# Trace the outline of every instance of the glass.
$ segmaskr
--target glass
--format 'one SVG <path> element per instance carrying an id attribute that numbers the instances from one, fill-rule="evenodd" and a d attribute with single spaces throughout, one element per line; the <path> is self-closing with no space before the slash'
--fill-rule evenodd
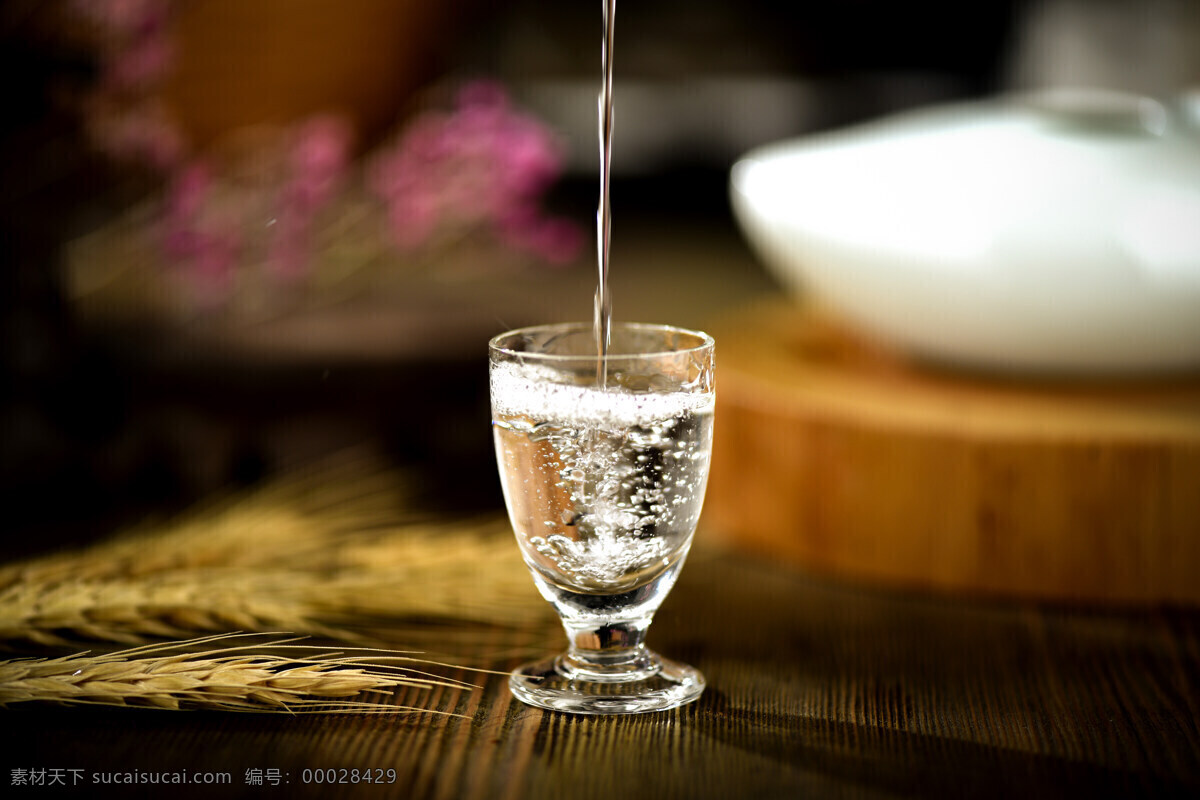
<path id="1" fill-rule="evenodd" d="M 703 333 L 656 325 L 614 324 L 603 377 L 599 369 L 593 327 L 585 323 L 524 328 L 497 336 L 489 344 L 493 435 L 506 503 L 520 549 L 539 591 L 558 611 L 570 642 L 565 654 L 514 670 L 509 683 L 516 698 L 542 708 L 580 713 L 613 714 L 665 710 L 697 699 L 706 685 L 703 676 L 692 667 L 665 659 L 644 646 L 648 626 L 684 565 L 701 509 L 709 468 L 714 403 L 712 338 Z"/>

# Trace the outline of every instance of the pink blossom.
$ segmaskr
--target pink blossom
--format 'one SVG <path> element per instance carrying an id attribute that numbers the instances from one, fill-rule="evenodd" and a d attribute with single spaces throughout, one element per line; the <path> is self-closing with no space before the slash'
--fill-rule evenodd
<path id="1" fill-rule="evenodd" d="M 187 224 L 197 219 L 202 211 L 211 191 L 213 180 L 211 169 L 206 163 L 198 161 L 184 166 L 176 174 L 168 191 L 166 207 L 166 219 L 168 224 L 181 225 Z"/>
<path id="2" fill-rule="evenodd" d="M 582 230 L 570 220 L 558 217 L 544 219 L 531 238 L 531 249 L 549 263 L 561 266 L 572 262 L 579 254 L 584 243 Z"/>
<path id="3" fill-rule="evenodd" d="M 102 38 L 102 87 L 108 91 L 129 92 L 143 90 L 163 79 L 174 59 L 174 44 L 169 27 L 172 2 L 168 0 L 76 0 L 74 5 L 80 14 L 97 25 Z"/>
<path id="4" fill-rule="evenodd" d="M 400 198 L 391 204 L 387 211 L 387 217 L 396 244 L 403 249 L 414 249 L 430 238 L 438 224 L 436 202 L 429 193 L 421 194 L 414 193 Z"/>
<path id="5" fill-rule="evenodd" d="M 240 232 L 216 215 L 209 213 L 213 202 L 213 177 L 210 167 L 201 161 L 182 166 L 177 172 L 167 194 L 163 220 L 163 250 L 172 260 L 172 266 L 180 272 L 207 304 L 221 302 L 232 288 L 234 271 L 242 248 Z"/>
<path id="6" fill-rule="evenodd" d="M 341 176 L 347 165 L 353 135 L 350 125 L 342 116 L 322 115 L 305 120 L 298 129 L 291 150 L 291 165 L 297 176 L 324 184 Z"/>
<path id="7" fill-rule="evenodd" d="M 459 107 L 465 109 L 473 107 L 481 107 L 507 109 L 509 105 L 509 96 L 503 84 L 499 81 L 487 79 L 477 79 L 466 83 L 457 91 L 456 102 Z"/>
<path id="8" fill-rule="evenodd" d="M 371 166 L 367 184 L 388 206 L 387 215 L 395 242 L 404 249 L 419 246 L 440 229 L 461 230 L 481 227 L 511 245 L 554 262 L 570 260 L 575 240 L 566 231 L 572 224 L 563 219 L 547 225 L 538 208 L 540 197 L 561 172 L 561 149 L 550 131 L 538 121 L 513 109 L 504 88 L 495 81 L 477 81 L 460 88 L 453 112 L 427 112 L 414 120 L 393 147 L 381 154 Z"/>
<path id="9" fill-rule="evenodd" d="M 500 239 L 510 247 L 535 255 L 551 264 L 560 265 L 568 264 L 576 258 L 583 244 L 583 236 L 579 227 L 571 221 L 560 217 L 545 217 L 530 209 L 518 209 L 505 217 L 499 227 Z"/>
<path id="10" fill-rule="evenodd" d="M 322 115 L 305 120 L 297 127 L 289 153 L 289 173 L 277 196 L 267 253 L 267 266 L 279 277 L 292 281 L 305 272 L 309 262 L 313 227 L 320 212 L 334 197 L 342 182 L 349 158 L 352 133 L 349 123 L 341 117 Z"/>
<path id="11" fill-rule="evenodd" d="M 114 34 L 129 36 L 164 25 L 172 0 L 75 0 L 73 5 L 81 15 Z"/>
<path id="12" fill-rule="evenodd" d="M 90 133 L 103 151 L 119 159 L 145 163 L 165 172 L 175 166 L 184 149 L 184 136 L 156 99 L 156 89 L 166 77 L 175 58 L 175 47 L 169 24 L 173 0 L 72 0 L 73 9 L 96 26 L 100 39 L 98 43 L 100 76 L 84 108 Z"/>
<path id="13" fill-rule="evenodd" d="M 164 33 L 151 36 L 143 36 L 111 54 L 104 66 L 104 83 L 112 89 L 119 91 L 131 91 L 152 86 L 165 78 L 175 57 L 174 43 Z"/>
<path id="14" fill-rule="evenodd" d="M 195 277 L 207 287 L 214 289 L 226 289 L 231 284 L 239 248 L 236 236 L 220 232 L 204 232 L 198 238 L 193 258 Z"/>
<path id="15" fill-rule="evenodd" d="M 265 262 L 276 277 L 289 282 L 299 279 L 307 272 L 311 256 L 311 231 L 309 225 L 300 220 L 289 221 L 283 217 L 273 226 Z"/>
<path id="16" fill-rule="evenodd" d="M 164 248 L 174 259 L 170 266 L 179 274 L 195 293 L 195 299 L 205 306 L 216 306 L 224 303 L 232 291 L 240 244 L 236 236 L 229 232 L 211 231 L 188 228 L 177 228 L 169 230 Z"/>

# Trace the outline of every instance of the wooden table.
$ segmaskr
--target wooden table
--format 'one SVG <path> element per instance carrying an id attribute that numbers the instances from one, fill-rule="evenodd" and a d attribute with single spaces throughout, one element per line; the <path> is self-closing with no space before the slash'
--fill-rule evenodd
<path id="1" fill-rule="evenodd" d="M 588 798 L 1063 797 L 1085 792 L 1105 796 L 1200 796 L 1200 610 L 1101 610 L 905 594 L 804 574 L 786 566 L 710 549 L 696 552 L 650 632 L 651 646 L 702 669 L 710 686 L 698 703 L 675 711 L 634 717 L 592 718 L 543 712 L 512 701 L 503 675 L 453 674 L 479 682 L 480 689 L 396 698 L 462 714 L 298 717 L 209 713 L 16 708 L 3 714 L 13 738 L 4 750 L 4 797 L 97 796 L 236 797 Z M 742 244 L 724 233 L 689 228 L 684 235 L 623 236 L 615 295 L 621 317 L 697 325 L 770 286 Z M 227 773 L 221 786 L 145 787 L 91 785 L 93 772 L 178 772 Z M 586 313 L 592 276 L 583 274 L 576 285 L 535 293 L 535 318 Z M 395 771 L 392 784 L 315 783 L 313 770 L 342 770 Z M 13 770 L 53 771 L 72 786 L 12 787 Z M 562 647 L 562 633 L 552 621 L 540 636 Z M 488 665 L 510 670 L 516 660 Z"/>
<path id="2" fill-rule="evenodd" d="M 228 786 L 171 787 L 170 796 L 491 798 L 926 797 L 1200 796 L 1200 614 L 1195 610 L 1086 610 L 908 595 L 834 582 L 709 548 L 695 553 L 650 633 L 653 647 L 702 668 L 710 687 L 697 703 L 676 711 L 628 717 L 596 718 L 544 712 L 512 701 L 503 676 L 474 676 L 481 689 L 399 698 L 466 715 L 466 719 L 429 715 L 293 717 L 210 713 L 23 708 L 5 713 L 7 729 L 18 736 L 5 747 L 5 785 L 17 769 L 55 770 L 76 787 L 9 787 L 6 797 L 58 794 L 140 796 L 149 787 L 91 786 L 92 772 L 228 772 Z M 305 783 L 305 769 L 394 770 L 394 784 Z"/>

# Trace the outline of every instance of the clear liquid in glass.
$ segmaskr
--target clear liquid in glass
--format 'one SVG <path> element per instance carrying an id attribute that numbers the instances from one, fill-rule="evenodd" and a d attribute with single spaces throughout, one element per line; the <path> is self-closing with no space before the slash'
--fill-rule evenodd
<path id="1" fill-rule="evenodd" d="M 677 414 L 633 421 L 606 421 L 542 415 L 496 415 L 493 428 L 501 480 L 516 535 L 528 566 L 544 581 L 565 591 L 601 595 L 626 593 L 648 584 L 685 556 L 702 507 L 712 425 L 712 407 L 696 404 L 694 395 L 684 395 Z"/>

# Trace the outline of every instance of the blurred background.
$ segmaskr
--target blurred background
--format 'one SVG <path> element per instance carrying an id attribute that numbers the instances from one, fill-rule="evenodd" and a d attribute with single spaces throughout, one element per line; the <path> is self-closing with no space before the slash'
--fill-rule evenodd
<path id="1" fill-rule="evenodd" d="M 590 316 L 595 280 L 594 246 L 601 14 L 597 3 L 523 0 L 9 0 L 0 7 L 3 115 L 0 203 L 0 472 L 9 550 L 44 545 L 49 537 L 88 538 L 152 511 L 168 510 L 350 444 L 365 443 L 400 464 L 417 465 L 429 505 L 463 511 L 501 506 L 487 422 L 485 341 L 513 325 Z M 741 239 L 728 205 L 729 167 L 748 148 L 914 107 L 1040 86 L 1091 85 L 1162 95 L 1200 81 L 1200 25 L 1196 4 L 1182 0 L 1051 0 L 768 2 L 764 0 L 637 0 L 616 9 L 613 264 L 615 316 L 697 326 L 750 299 L 780 291 Z"/>

